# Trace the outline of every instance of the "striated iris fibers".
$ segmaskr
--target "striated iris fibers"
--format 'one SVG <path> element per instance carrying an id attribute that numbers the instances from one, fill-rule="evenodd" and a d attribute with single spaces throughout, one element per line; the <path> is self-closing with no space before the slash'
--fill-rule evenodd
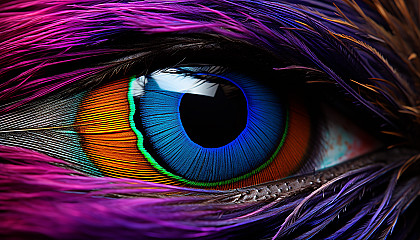
<path id="1" fill-rule="evenodd" d="M 152 165 L 166 175 L 191 185 L 204 186 L 214 186 L 237 181 L 251 176 L 260 171 L 273 161 L 282 145 L 287 134 L 288 118 L 288 108 L 285 103 L 269 89 L 251 77 L 228 71 L 220 72 L 214 71 L 210 68 L 200 67 L 184 67 L 157 71 L 149 75 L 131 79 L 128 96 L 131 100 L 131 126 L 138 138 L 138 147 Z"/>

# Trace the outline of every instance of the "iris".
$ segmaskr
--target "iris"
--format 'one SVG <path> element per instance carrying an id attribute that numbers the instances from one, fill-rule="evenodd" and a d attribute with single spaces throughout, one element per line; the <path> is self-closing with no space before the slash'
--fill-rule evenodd
<path id="1" fill-rule="evenodd" d="M 142 151 L 146 151 L 149 161 L 160 166 L 163 172 L 189 181 L 200 182 L 215 182 L 228 181 L 245 176 L 274 158 L 287 132 L 287 123 L 288 119 L 286 103 L 276 94 L 256 80 L 251 77 L 230 71 L 215 73 L 206 68 L 200 67 L 186 67 L 159 71 L 134 79 L 131 85 L 129 96 L 133 98 L 135 107 L 133 117 L 139 140 L 139 147 Z"/>

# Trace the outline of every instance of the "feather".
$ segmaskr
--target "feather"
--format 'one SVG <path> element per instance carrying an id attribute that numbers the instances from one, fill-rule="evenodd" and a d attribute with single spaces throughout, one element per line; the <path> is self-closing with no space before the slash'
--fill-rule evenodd
<path id="1" fill-rule="evenodd" d="M 333 4 L 326 0 L 270 1 L 187 0 L 171 1 L 112 1 L 90 0 L 79 1 L 15 0 L 0 3 L 0 204 L 0 237 L 11 239 L 179 239 L 187 238 L 216 239 L 252 238 L 257 239 L 406 239 L 418 237 L 418 196 L 420 192 L 419 163 L 420 107 L 420 61 L 418 57 L 420 38 L 419 4 L 415 1 L 393 0 L 337 1 Z M 61 131 L 73 131 L 75 126 L 68 126 L 75 113 L 64 107 L 80 101 L 80 89 L 87 91 L 116 77 L 129 75 L 133 65 L 140 68 L 142 73 L 178 64 L 195 52 L 212 54 L 216 49 L 230 53 L 248 49 L 252 57 L 259 58 L 256 50 L 270 56 L 274 71 L 295 71 L 317 76 L 320 80 L 307 81 L 333 88 L 357 109 L 371 113 L 382 132 L 397 135 L 402 139 L 392 140 L 391 146 L 333 167 L 309 174 L 290 177 L 254 186 L 228 190 L 197 189 L 153 183 L 134 179 L 104 177 L 76 164 L 76 154 L 72 150 L 56 151 L 51 157 L 40 153 L 48 147 L 42 141 L 61 141 Z M 61 120 L 47 121 L 41 117 L 52 112 L 64 115 Z M 55 108 L 41 108 L 40 101 L 55 104 Z M 48 137 L 41 132 L 52 129 L 57 132 Z M 76 140 L 68 139 L 68 147 L 76 145 Z M 30 119 L 35 110 L 40 117 Z M 55 94 L 61 97 L 51 98 Z"/>

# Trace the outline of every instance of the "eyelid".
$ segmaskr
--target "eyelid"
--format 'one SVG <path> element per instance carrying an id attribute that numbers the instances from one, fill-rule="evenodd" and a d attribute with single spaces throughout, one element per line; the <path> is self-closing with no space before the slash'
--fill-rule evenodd
<path id="1" fill-rule="evenodd" d="M 271 64 L 277 61 L 273 57 L 267 50 L 258 48 L 250 45 L 244 42 L 218 38 L 207 35 L 187 35 L 180 37 L 145 37 L 151 42 L 137 47 L 135 42 L 132 47 L 127 49 L 128 53 L 135 51 L 139 52 L 108 61 L 99 62 L 94 65 L 104 67 L 104 70 L 94 76 L 97 79 L 103 79 L 105 83 L 116 79 L 120 79 L 126 77 L 146 75 L 159 69 L 174 68 L 179 66 L 192 65 L 216 65 L 232 67 L 243 69 L 247 68 L 251 69 L 257 65 L 266 71 L 272 68 Z M 124 54 L 123 50 L 118 50 L 118 55 Z M 153 48 L 148 49 L 148 46 L 153 42 Z M 112 56 L 114 54 L 109 54 L 108 58 Z M 95 82 L 93 86 L 99 85 Z M 184 41 L 188 42 L 187 45 Z"/>
<path id="2" fill-rule="evenodd" d="M 329 168 L 308 174 L 299 175 L 271 182 L 243 188 L 237 190 L 241 194 L 235 200 L 235 202 L 240 203 L 254 201 L 265 201 L 270 198 L 285 197 L 291 197 L 303 192 L 311 191 L 328 182 L 334 179 L 338 180 L 343 179 L 348 175 L 355 174 L 359 171 L 363 171 L 363 168 L 379 168 L 386 169 L 386 167 L 390 168 L 388 164 L 403 165 L 404 160 L 408 159 L 417 154 L 415 151 L 403 148 L 391 148 L 393 149 L 381 150 L 370 153 Z"/>

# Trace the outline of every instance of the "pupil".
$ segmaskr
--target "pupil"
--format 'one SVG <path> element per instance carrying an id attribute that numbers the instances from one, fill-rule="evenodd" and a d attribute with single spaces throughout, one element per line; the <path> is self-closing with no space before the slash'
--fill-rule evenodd
<path id="1" fill-rule="evenodd" d="M 223 146 L 235 140 L 241 132 L 245 129 L 247 121 L 247 103 L 242 91 L 235 85 L 227 81 L 223 81 L 219 86 L 214 97 L 192 94 L 184 94 L 181 100 L 179 110 L 182 124 L 187 134 L 193 142 L 207 148 L 214 148 Z"/>

